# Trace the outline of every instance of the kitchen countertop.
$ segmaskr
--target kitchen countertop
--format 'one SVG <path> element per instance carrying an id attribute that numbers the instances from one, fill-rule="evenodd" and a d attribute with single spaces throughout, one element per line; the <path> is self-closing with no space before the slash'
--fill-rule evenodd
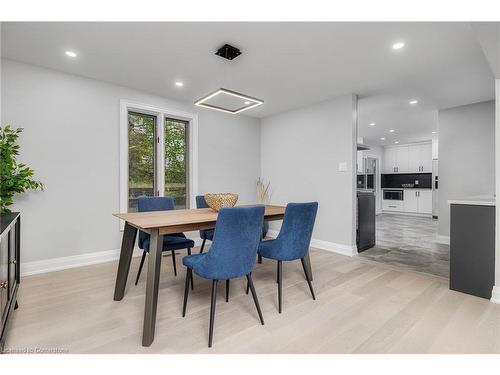
<path id="1" fill-rule="evenodd" d="M 449 205 L 450 204 L 471 205 L 491 206 L 495 206 L 496 204 L 496 198 L 491 196 L 479 195 L 481 196 L 472 196 L 459 199 L 456 199 L 448 200 Z"/>

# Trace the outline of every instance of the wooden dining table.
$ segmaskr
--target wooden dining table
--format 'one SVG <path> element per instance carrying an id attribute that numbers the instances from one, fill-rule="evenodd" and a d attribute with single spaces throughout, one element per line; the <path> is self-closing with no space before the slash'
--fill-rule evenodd
<path id="1" fill-rule="evenodd" d="M 125 222 L 114 293 L 114 300 L 119 301 L 123 299 L 127 281 L 137 233 L 140 230 L 150 235 L 150 241 L 146 288 L 145 308 L 144 313 L 142 346 L 150 346 L 154 340 L 159 283 L 163 244 L 163 236 L 169 234 L 215 228 L 218 214 L 210 208 L 203 208 L 199 209 L 193 209 L 124 213 L 113 214 Z M 285 207 L 273 205 L 265 205 L 264 221 L 282 220 L 284 216 Z M 307 256 L 306 265 L 309 269 L 309 275 L 311 275 L 309 258 Z M 237 251 L 237 245 L 234 250 Z"/>

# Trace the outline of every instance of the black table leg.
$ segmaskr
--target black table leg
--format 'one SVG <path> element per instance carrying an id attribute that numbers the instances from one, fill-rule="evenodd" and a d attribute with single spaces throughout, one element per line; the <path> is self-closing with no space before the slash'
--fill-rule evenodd
<path id="1" fill-rule="evenodd" d="M 150 236 L 150 251 L 148 259 L 148 264 L 145 307 L 144 316 L 143 335 L 142 346 L 150 346 L 154 340 L 156 317 L 159 284 L 161 261 L 162 256 L 163 238 L 159 233 L 158 229 L 151 230 Z"/>
<path id="2" fill-rule="evenodd" d="M 126 222 L 122 240 L 121 250 L 120 255 L 118 268 L 115 286 L 114 299 L 115 301 L 119 301 L 123 298 L 128 276 L 133 252 L 136 237 L 137 233 L 137 229 Z"/>

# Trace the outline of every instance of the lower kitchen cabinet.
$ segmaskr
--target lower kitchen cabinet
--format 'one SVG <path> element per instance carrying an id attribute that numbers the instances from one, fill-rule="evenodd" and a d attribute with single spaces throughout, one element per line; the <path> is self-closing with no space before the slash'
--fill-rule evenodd
<path id="1" fill-rule="evenodd" d="M 418 213 L 419 211 L 419 203 L 418 196 L 419 190 L 405 190 L 404 193 L 404 211 L 410 213 Z"/>
<path id="2" fill-rule="evenodd" d="M 404 204 L 402 200 L 383 200 L 382 203 L 382 210 L 385 211 L 404 211 Z"/>
<path id="3" fill-rule="evenodd" d="M 432 214 L 432 189 L 403 189 L 403 200 L 383 200 L 382 205 L 383 211 L 419 214 Z"/>
<path id="4" fill-rule="evenodd" d="M 421 190 L 419 191 L 418 202 L 418 212 L 424 214 L 432 214 L 432 191 L 431 189 L 427 189 L 425 190 Z"/>

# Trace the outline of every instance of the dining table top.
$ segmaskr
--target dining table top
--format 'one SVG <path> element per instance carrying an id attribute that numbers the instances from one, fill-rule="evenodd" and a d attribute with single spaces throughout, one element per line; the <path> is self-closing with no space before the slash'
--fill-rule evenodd
<path id="1" fill-rule="evenodd" d="M 193 230 L 209 228 L 214 226 L 218 216 L 218 212 L 210 208 L 200 208 L 196 209 L 185 209 L 162 211 L 134 212 L 130 213 L 117 213 L 113 215 L 139 229 L 174 228 L 182 229 L 186 230 L 191 229 Z M 265 211 L 264 216 L 266 220 L 278 220 L 284 217 L 285 206 L 273 205 L 265 205 Z"/>

